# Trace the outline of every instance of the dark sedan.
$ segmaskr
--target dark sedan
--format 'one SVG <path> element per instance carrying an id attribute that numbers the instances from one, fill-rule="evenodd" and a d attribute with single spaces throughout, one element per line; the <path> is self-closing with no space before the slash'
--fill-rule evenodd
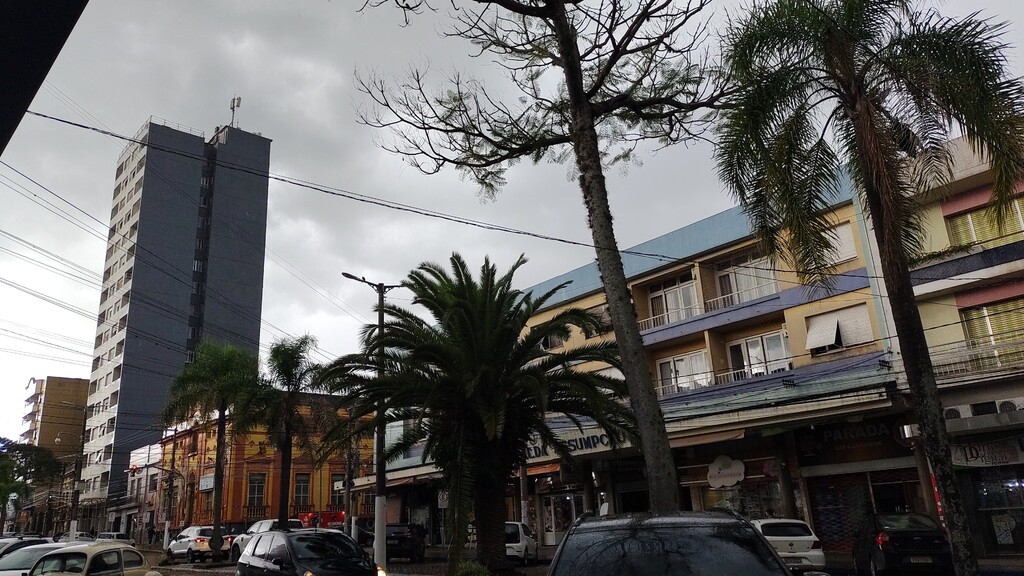
<path id="1" fill-rule="evenodd" d="M 418 524 L 387 524 L 386 529 L 386 555 L 388 560 L 394 557 L 407 558 L 412 562 L 422 562 L 425 555 L 425 537 L 423 529 Z"/>
<path id="2" fill-rule="evenodd" d="M 236 565 L 236 576 L 303 576 L 310 573 L 319 576 L 385 576 L 355 541 L 340 531 L 329 529 L 305 529 L 288 531 L 271 531 L 254 535 L 242 553 Z"/>
<path id="3" fill-rule="evenodd" d="M 915 514 L 880 514 L 867 516 L 859 531 L 853 549 L 855 574 L 923 574 L 936 575 L 953 574 L 951 550 L 943 529 L 927 516 Z"/>

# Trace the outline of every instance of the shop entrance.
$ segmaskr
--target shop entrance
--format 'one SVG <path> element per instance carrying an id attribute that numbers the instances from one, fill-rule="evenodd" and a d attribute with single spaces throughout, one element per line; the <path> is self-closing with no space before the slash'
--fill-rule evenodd
<path id="1" fill-rule="evenodd" d="M 575 520 L 584 510 L 582 493 L 563 493 L 543 496 L 543 529 L 541 545 L 556 546 Z"/>

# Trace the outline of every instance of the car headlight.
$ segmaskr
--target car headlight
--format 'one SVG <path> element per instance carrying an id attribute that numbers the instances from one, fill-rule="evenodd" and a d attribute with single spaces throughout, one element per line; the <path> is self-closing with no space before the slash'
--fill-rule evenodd
<path id="1" fill-rule="evenodd" d="M 376 576 L 387 576 L 387 574 L 384 568 L 378 565 L 377 564 Z"/>

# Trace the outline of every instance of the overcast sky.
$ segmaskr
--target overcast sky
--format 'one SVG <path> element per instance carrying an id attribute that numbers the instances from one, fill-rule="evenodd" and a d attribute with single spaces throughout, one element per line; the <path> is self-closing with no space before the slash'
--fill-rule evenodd
<path id="1" fill-rule="evenodd" d="M 509 173 L 507 187 L 495 201 L 481 202 L 473 186 L 452 170 L 426 177 L 375 145 L 376 132 L 355 122 L 356 108 L 367 103 L 352 85 L 356 71 L 399 75 L 413 65 L 429 65 L 438 80 L 453 68 L 483 78 L 491 89 L 501 90 L 500 71 L 491 60 L 470 58 L 466 41 L 438 38 L 447 14 L 427 15 L 402 28 L 398 11 L 384 8 L 358 13 L 361 1 L 199 0 L 93 0 L 87 7 L 30 109 L 131 136 L 152 115 L 210 133 L 230 120 L 229 99 L 241 95 L 238 127 L 272 138 L 271 172 L 508 227 L 589 243 L 580 193 L 566 166 L 521 164 Z M 100 291 L 87 280 L 102 273 L 116 162 L 125 142 L 27 115 L 1 158 L 104 224 L 98 224 L 0 164 L 0 278 L 39 292 L 61 304 L 46 302 L 0 283 L 0 383 L 9 400 L 0 404 L 0 436 L 15 437 L 22 433 L 28 379 L 50 375 L 88 378 Z M 592 261 L 590 249 L 483 230 L 354 202 L 271 181 L 270 197 L 262 340 L 265 346 L 283 333 L 315 335 L 326 357 L 356 351 L 360 326 L 371 318 L 376 295 L 366 286 L 342 278 L 343 270 L 376 282 L 396 283 L 421 261 L 445 262 L 453 250 L 462 253 L 475 269 L 487 254 L 504 269 L 522 252 L 531 260 L 517 275 L 517 285 L 526 287 Z M 607 174 L 620 247 L 626 248 L 722 210 L 732 205 L 710 164 L 710 145 L 643 151 L 643 165 Z M 1022 6 L 1016 0 L 951 0 L 938 4 L 945 14 L 964 15 L 974 10 L 1011 24 L 1006 35 L 1015 74 L 1022 74 Z M 14 255 L 12 251 L 53 267 L 56 261 L 19 243 L 10 234 L 86 269 L 78 282 Z M 90 233 L 39 205 L 45 199 L 84 222 Z M 733 0 L 715 4 L 716 18 L 742 4 Z M 408 302 L 408 294 L 396 289 L 388 298 Z M 65 308 L 86 310 L 93 318 L 85 318 Z M 325 297 L 306 284 L 322 287 Z"/>

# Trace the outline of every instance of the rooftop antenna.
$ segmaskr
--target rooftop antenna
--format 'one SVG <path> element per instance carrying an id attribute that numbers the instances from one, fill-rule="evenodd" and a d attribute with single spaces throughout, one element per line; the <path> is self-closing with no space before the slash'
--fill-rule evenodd
<path id="1" fill-rule="evenodd" d="M 237 129 L 237 125 L 235 121 L 235 111 L 240 107 L 241 101 L 241 97 L 236 96 L 231 99 L 230 107 L 231 111 L 231 119 L 230 126 Z"/>

